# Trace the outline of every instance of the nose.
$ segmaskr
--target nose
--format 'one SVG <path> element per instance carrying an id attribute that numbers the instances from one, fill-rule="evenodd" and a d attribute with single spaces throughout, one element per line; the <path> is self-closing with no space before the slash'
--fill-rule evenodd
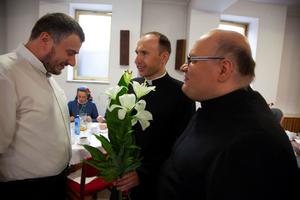
<path id="1" fill-rule="evenodd" d="M 74 66 L 75 66 L 76 62 L 76 58 L 74 54 L 73 56 L 69 57 L 68 62 L 69 65 Z"/>
<path id="2" fill-rule="evenodd" d="M 188 65 L 189 64 L 185 63 L 180 67 L 180 71 L 185 72 L 188 70 Z"/>
<path id="3" fill-rule="evenodd" d="M 137 65 L 139 62 L 139 56 L 137 54 L 134 60 L 135 64 Z"/>
<path id="4" fill-rule="evenodd" d="M 135 60 L 135 64 L 139 65 L 137 64 L 141 63 L 141 56 L 138 54 L 137 53 Z"/>

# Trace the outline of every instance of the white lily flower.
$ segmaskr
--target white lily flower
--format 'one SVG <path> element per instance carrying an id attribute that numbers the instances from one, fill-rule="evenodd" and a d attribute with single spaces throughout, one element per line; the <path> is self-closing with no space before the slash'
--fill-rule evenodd
<path id="1" fill-rule="evenodd" d="M 122 85 L 121 87 L 117 85 L 117 86 L 109 88 L 105 91 L 105 94 L 107 94 L 109 98 L 115 100 L 117 95 L 121 90 L 123 87 Z"/>
<path id="2" fill-rule="evenodd" d="M 135 115 L 137 118 L 137 119 L 141 125 L 142 129 L 145 130 L 148 126 L 149 128 L 150 124 L 149 120 L 153 120 L 152 114 L 149 111 L 143 110 L 139 112 Z"/>
<path id="3" fill-rule="evenodd" d="M 124 119 L 127 112 L 127 109 L 125 107 L 114 104 L 112 105 L 109 107 L 108 106 L 108 110 L 111 112 L 112 111 L 116 108 L 120 108 L 118 111 L 118 117 L 121 121 L 122 120 Z"/>
<path id="4" fill-rule="evenodd" d="M 141 125 L 142 129 L 145 130 L 150 124 L 149 120 L 153 120 L 152 114 L 148 111 L 145 110 L 146 104 L 147 103 L 143 100 L 140 100 L 135 106 L 136 111 L 137 109 L 137 114 L 132 117 L 134 117 L 132 121 L 132 125 L 135 125 L 138 120 Z"/>
<path id="5" fill-rule="evenodd" d="M 136 98 L 134 94 L 125 94 L 119 97 L 119 98 L 121 106 L 125 108 L 128 111 L 132 110 L 132 107 L 133 109 L 136 103 Z"/>
<path id="6" fill-rule="evenodd" d="M 125 94 L 119 97 L 120 103 L 122 105 L 118 105 L 114 104 L 112 105 L 107 109 L 110 111 L 114 110 L 116 108 L 121 108 L 118 111 L 118 117 L 121 121 L 122 120 L 125 118 L 127 112 L 129 112 L 134 108 L 136 104 L 135 105 L 136 98 L 134 94 Z"/>
<path id="7" fill-rule="evenodd" d="M 132 84 L 133 88 L 133 89 L 138 99 L 147 94 L 151 91 L 154 91 L 155 90 L 155 86 L 149 86 L 149 88 L 146 84 L 146 83 L 139 84 L 139 83 L 135 81 L 134 80 Z"/>
<path id="8" fill-rule="evenodd" d="M 140 100 L 136 103 L 135 108 L 138 112 L 139 111 L 144 110 L 146 106 L 146 101 L 144 100 Z"/>

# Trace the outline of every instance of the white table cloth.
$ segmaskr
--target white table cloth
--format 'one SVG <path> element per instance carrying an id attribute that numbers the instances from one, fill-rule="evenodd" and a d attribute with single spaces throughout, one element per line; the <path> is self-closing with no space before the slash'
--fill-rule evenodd
<path id="1" fill-rule="evenodd" d="M 99 123 L 88 123 L 87 128 L 88 129 L 84 131 L 80 131 L 80 135 L 75 135 L 74 130 L 74 123 L 70 123 L 71 128 L 71 132 L 72 148 L 72 156 L 70 162 L 71 165 L 77 164 L 81 162 L 81 160 L 85 158 L 90 156 L 89 152 L 86 150 L 84 148 L 80 143 L 80 137 L 87 137 L 88 141 L 89 141 L 89 145 L 96 147 L 101 147 L 101 142 L 97 140 L 95 136 L 92 134 L 96 134 L 98 135 L 100 134 L 107 138 L 108 138 L 108 131 L 107 129 L 103 130 L 100 130 Z"/>

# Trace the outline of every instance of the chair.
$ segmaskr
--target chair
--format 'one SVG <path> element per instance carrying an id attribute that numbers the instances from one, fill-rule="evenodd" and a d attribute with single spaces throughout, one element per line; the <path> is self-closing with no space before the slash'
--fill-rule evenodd
<path id="1" fill-rule="evenodd" d="M 86 196 L 87 197 L 91 198 L 96 198 L 98 192 L 105 189 L 109 188 L 112 184 L 113 183 L 105 182 L 103 178 L 98 177 L 94 177 L 100 172 L 98 170 L 91 166 L 83 162 L 73 167 L 76 169 L 80 168 L 79 169 L 73 173 L 75 178 L 76 177 L 76 173 L 81 172 L 81 175 L 79 175 L 80 179 L 80 185 L 75 179 L 69 178 L 73 175 L 68 175 L 67 186 L 67 191 L 68 199 L 73 200 L 84 200 Z M 91 177 L 94 179 L 89 182 L 86 179 Z"/>

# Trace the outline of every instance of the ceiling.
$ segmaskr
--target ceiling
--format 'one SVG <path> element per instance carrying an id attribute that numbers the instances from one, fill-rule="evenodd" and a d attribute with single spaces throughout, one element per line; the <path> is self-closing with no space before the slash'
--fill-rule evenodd
<path id="1" fill-rule="evenodd" d="M 247 1 L 251 1 L 259 3 L 263 3 L 276 4 L 280 5 L 295 6 L 300 6 L 300 1 L 298 0 L 249 0 Z"/>
<path id="2" fill-rule="evenodd" d="M 196 8 L 197 9 L 205 10 L 219 12 L 224 10 L 234 3 L 238 1 L 240 0 L 143 0 L 145 1 L 162 2 L 173 2 L 184 3 L 186 4 L 190 2 L 192 7 Z M 249 1 L 259 3 L 268 4 L 279 5 L 283 5 L 287 6 L 288 10 L 288 15 L 296 16 L 300 16 L 300 0 L 241 0 L 239 1 Z"/>

